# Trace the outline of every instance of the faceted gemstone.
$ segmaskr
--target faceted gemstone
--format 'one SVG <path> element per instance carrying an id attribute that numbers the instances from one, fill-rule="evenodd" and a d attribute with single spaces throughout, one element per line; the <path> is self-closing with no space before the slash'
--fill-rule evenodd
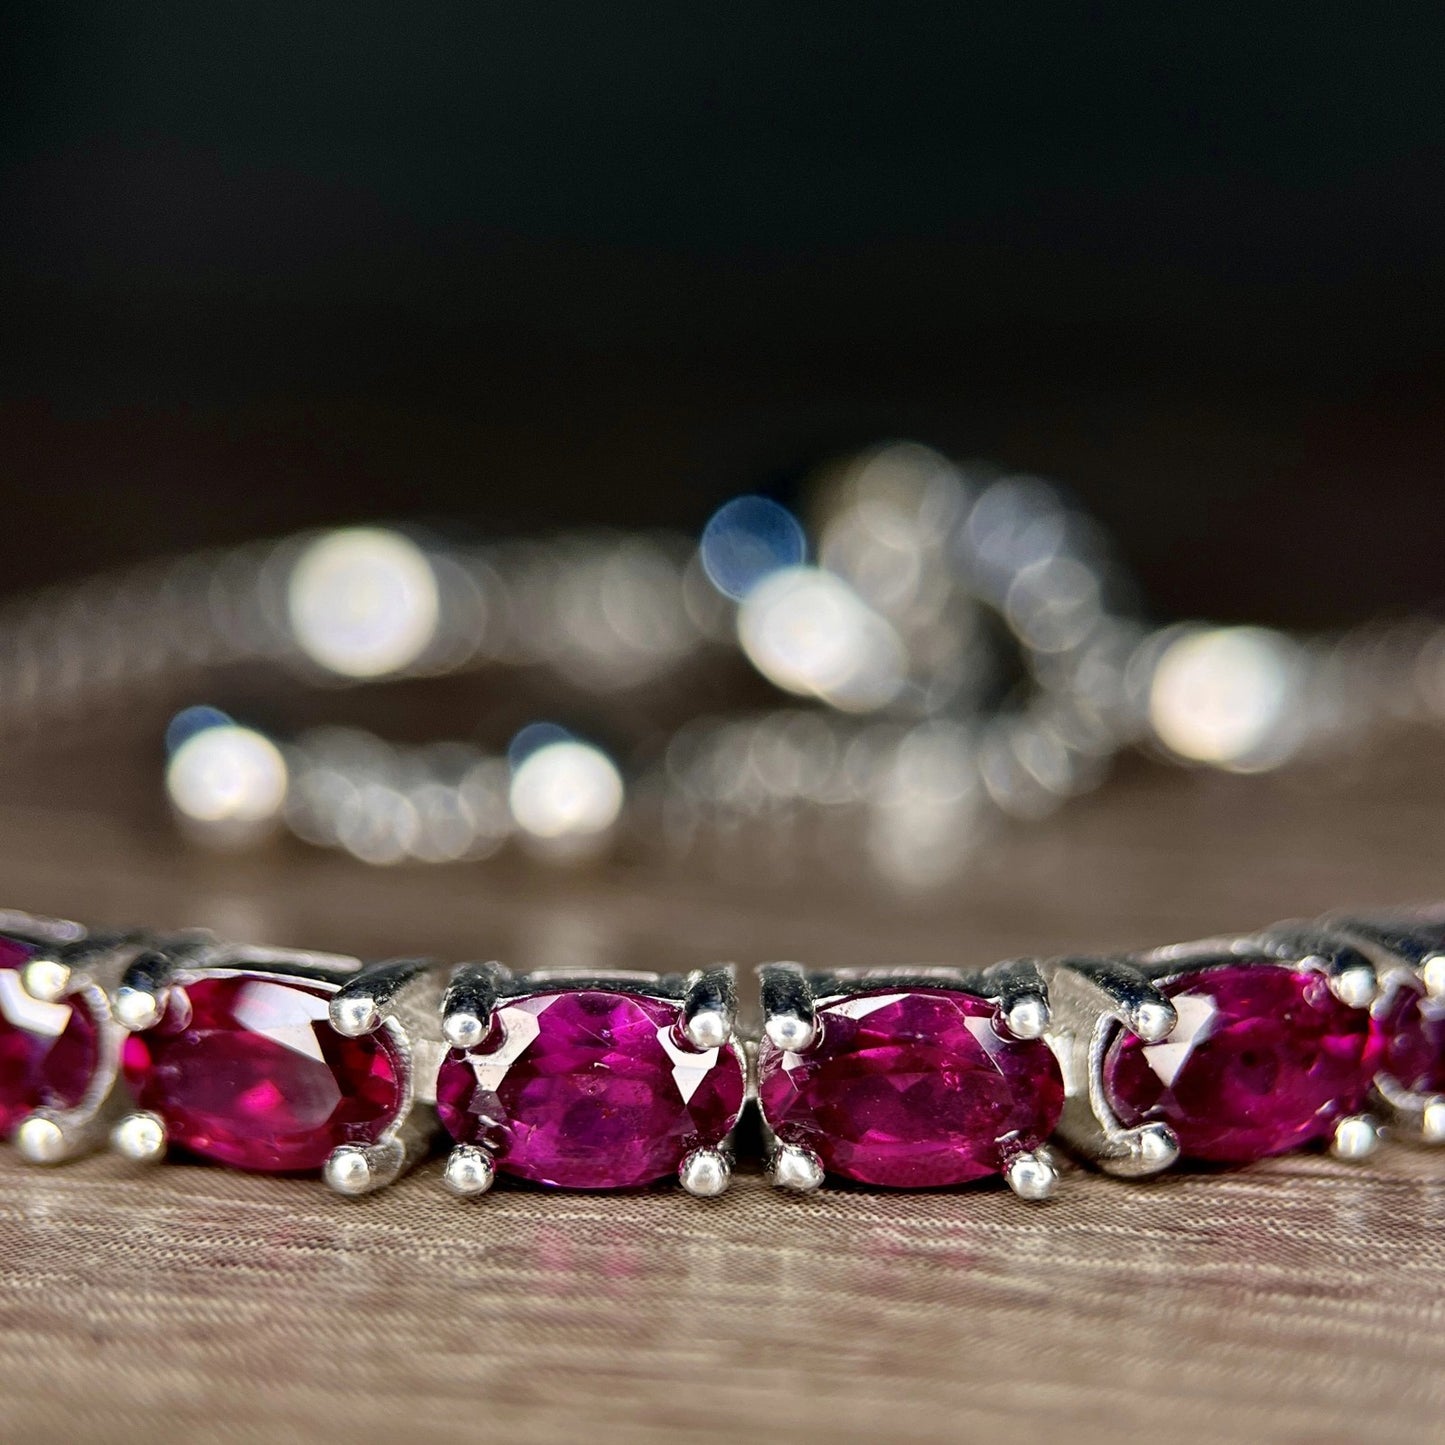
<path id="1" fill-rule="evenodd" d="M 876 990 L 823 1006 L 818 1012 L 819 1036 L 806 1053 L 783 1052 L 765 1040 L 759 1056 L 760 1100 L 766 1121 L 782 1141 L 812 1147 L 830 1172 L 865 1183 L 893 1187 L 923 1187 L 955 1184 L 1002 1171 L 1014 1155 L 1038 1147 L 1054 1129 L 1062 1109 L 1063 1085 L 1058 1062 L 1045 1042 L 1005 1040 L 994 1027 L 995 1006 L 982 998 L 950 990 Z"/>
<path id="2" fill-rule="evenodd" d="M 1396 980 L 1375 1007 L 1375 1026 L 1381 1052 L 1378 1072 L 1384 1089 L 1423 1095 L 1445 1094 L 1445 1000 L 1429 998 L 1421 984 L 1411 978 Z"/>
<path id="3" fill-rule="evenodd" d="M 12 938 L 0 937 L 0 1136 L 9 1136 L 28 1114 L 39 1107 L 70 1108 L 80 1104 L 91 1085 L 99 1060 L 99 1025 L 86 999 L 81 995 L 58 1002 L 45 1002 L 32 998 L 22 987 L 21 972 L 35 950 L 33 946 Z"/>
<path id="4" fill-rule="evenodd" d="M 440 1066 L 437 1090 L 438 1113 L 454 1140 L 488 1147 L 500 1171 L 543 1184 L 576 1189 L 636 1188 L 675 1173 L 687 1153 L 695 1147 L 720 1143 L 736 1123 L 745 1096 L 743 1059 L 732 1045 L 699 1051 L 677 1035 L 677 1003 L 588 988 L 536 995 L 501 1006 L 495 1031 L 483 1051 L 452 1051 Z"/>
<path id="5" fill-rule="evenodd" d="M 373 1143 L 398 1114 L 405 1066 L 384 1031 L 351 1040 L 337 1033 L 328 1022 L 329 991 L 310 983 L 236 975 L 204 979 L 170 991 L 165 1013 L 157 1027 L 128 1037 L 123 1054 L 124 1072 L 140 1106 L 164 1118 L 171 1141 L 201 1156 L 250 1171 L 290 1172 L 320 1169 L 333 1149 L 344 1143 Z"/>
<path id="6" fill-rule="evenodd" d="M 1204 1161 L 1240 1163 L 1278 1154 L 1329 1135 L 1339 1118 L 1359 1110 L 1366 1096 L 1379 1054 L 1367 1010 L 1349 1007 L 1333 995 L 1323 974 L 1267 963 L 1224 966 L 1182 976 L 1162 985 L 1178 1014 L 1178 1025 L 1165 1041 L 1151 1045 L 1122 1030 L 1111 1043 L 1103 1065 L 1104 1086 L 1113 1112 L 1126 1127 L 1162 1120 L 1174 1130 L 1184 1155 Z"/>

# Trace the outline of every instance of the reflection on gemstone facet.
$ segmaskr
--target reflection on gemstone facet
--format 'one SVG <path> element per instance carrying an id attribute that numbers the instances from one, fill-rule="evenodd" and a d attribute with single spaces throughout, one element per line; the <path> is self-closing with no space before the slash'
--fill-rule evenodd
<path id="1" fill-rule="evenodd" d="M 90 1087 L 99 1061 L 99 1026 L 87 1002 L 78 996 L 61 1002 L 42 1002 L 27 994 L 21 981 L 21 971 L 34 953 L 32 945 L 0 935 L 0 1136 L 9 1136 L 29 1112 L 41 1107 L 73 1108 L 81 1102 Z"/>
<path id="2" fill-rule="evenodd" d="M 1179 1015 L 1179 1023 L 1164 1041 L 1150 1045 L 1123 1029 L 1115 1036 L 1104 1061 L 1103 1078 L 1111 1109 L 1126 1128 L 1157 1121 L 1170 1125 L 1184 1155 L 1209 1162 L 1242 1163 L 1284 1152 L 1328 1136 L 1338 1121 L 1360 1109 L 1368 1091 L 1380 1050 L 1366 1009 L 1349 1007 L 1334 996 L 1323 973 L 1262 962 L 1234 964 L 1189 973 L 1161 985 Z"/>
<path id="3" fill-rule="evenodd" d="M 786 1052 L 765 1040 L 759 1055 L 759 1092 L 765 1119 L 781 1141 L 813 1149 L 830 1172 L 861 1182 L 892 1187 L 923 1187 L 955 1184 L 1004 1171 L 1011 1160 L 1038 1147 L 1053 1130 L 1063 1106 L 1063 1085 L 1058 1063 L 1045 1042 L 1005 1040 L 994 1027 L 995 1004 L 980 997 L 945 989 L 890 990 L 856 995 L 818 1009 L 821 1037 L 804 1053 Z"/>
<path id="4" fill-rule="evenodd" d="M 1445 999 L 1431 997 L 1414 977 L 1397 976 L 1375 1007 L 1374 1018 L 1380 1051 L 1379 1075 L 1383 1089 L 1423 1096 L 1445 1094 Z"/>
<path id="5" fill-rule="evenodd" d="M 552 1186 L 585 1189 L 635 1188 L 673 1174 L 691 1149 L 722 1143 L 738 1119 L 744 1096 L 744 1065 L 734 1044 L 698 1051 L 676 1034 L 678 1008 L 675 1002 L 593 989 L 534 995 L 500 1007 L 488 1048 L 476 1051 L 453 1050 L 441 1066 L 437 1087 L 438 1111 L 447 1130 L 458 1143 L 482 1145 L 494 1155 L 498 1171 Z"/>
<path id="6" fill-rule="evenodd" d="M 404 1065 L 384 1031 L 352 1039 L 335 1032 L 328 1019 L 330 991 L 312 984 L 238 976 L 201 979 L 173 992 L 160 1024 L 127 1039 L 123 1056 L 125 1074 L 140 1106 L 164 1118 L 170 1140 L 201 1156 L 244 1169 L 274 1172 L 310 1171 L 321 1168 L 337 1145 L 374 1143 L 401 1110 Z"/>

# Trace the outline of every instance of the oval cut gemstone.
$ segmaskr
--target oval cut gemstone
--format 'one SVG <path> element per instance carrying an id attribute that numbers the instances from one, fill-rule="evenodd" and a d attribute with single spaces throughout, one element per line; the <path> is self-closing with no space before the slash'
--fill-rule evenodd
<path id="1" fill-rule="evenodd" d="M 1178 1013 L 1178 1025 L 1165 1041 L 1150 1045 L 1121 1029 L 1110 1045 L 1102 1067 L 1105 1090 L 1114 1113 L 1125 1127 L 1161 1120 L 1174 1130 L 1184 1155 L 1203 1161 L 1242 1163 L 1285 1152 L 1329 1135 L 1338 1119 L 1361 1109 L 1380 1054 L 1367 1010 L 1351 1007 L 1334 997 L 1323 974 L 1267 963 L 1226 965 L 1182 976 L 1161 985 Z"/>
<path id="2" fill-rule="evenodd" d="M 640 1187 L 674 1173 L 692 1148 L 721 1143 L 738 1120 L 744 1097 L 744 1066 L 733 1044 L 700 1052 L 677 1035 L 677 1003 L 601 990 L 584 989 L 535 995 L 500 1006 L 490 1048 L 450 1052 L 440 1067 L 436 1102 L 443 1125 L 456 1141 L 487 1147 L 501 1172 L 555 1187 L 602 1190 Z"/>
<path id="3" fill-rule="evenodd" d="M 38 1107 L 73 1108 L 81 1103 L 90 1087 L 100 1059 L 100 1027 L 83 994 L 54 1003 L 35 999 L 22 987 L 22 971 L 36 950 L 31 944 L 0 936 L 0 1136 L 9 1136 L 26 1116 Z"/>
<path id="4" fill-rule="evenodd" d="M 1432 999 L 1416 979 L 1396 979 L 1375 1007 L 1375 1028 L 1380 1040 L 1379 1079 L 1386 1090 L 1421 1095 L 1445 1095 L 1445 999 Z"/>
<path id="5" fill-rule="evenodd" d="M 955 990 L 882 990 L 851 996 L 818 1009 L 819 1037 L 805 1053 L 781 1051 L 765 1039 L 759 1055 L 760 1102 L 768 1124 L 782 1141 L 813 1148 L 831 1173 L 869 1184 L 905 1188 L 952 1185 L 1003 1171 L 1014 1155 L 1040 1146 L 1056 1126 L 1063 1104 L 1063 1083 L 1057 1059 L 1043 1040 L 1005 1040 L 994 1027 L 995 1004 Z"/>
<path id="6" fill-rule="evenodd" d="M 372 1144 L 395 1118 L 402 1102 L 404 1065 L 384 1030 L 353 1040 L 338 1034 L 328 1022 L 329 990 L 311 983 L 237 975 L 204 979 L 170 990 L 165 1013 L 157 1027 L 128 1037 L 123 1054 L 124 1073 L 140 1106 L 163 1117 L 171 1141 L 204 1158 L 253 1171 L 298 1172 L 320 1169 L 333 1149 L 345 1143 Z"/>

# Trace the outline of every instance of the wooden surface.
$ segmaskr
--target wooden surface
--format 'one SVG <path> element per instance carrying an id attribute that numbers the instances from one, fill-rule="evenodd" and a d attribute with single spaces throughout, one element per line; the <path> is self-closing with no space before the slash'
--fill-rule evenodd
<path id="1" fill-rule="evenodd" d="M 637 1196 L 550 1195 L 507 1186 L 472 1204 L 442 1194 L 435 1163 L 367 1201 L 341 1201 L 317 1184 L 172 1165 L 146 1172 L 105 1157 L 43 1172 L 0 1152 L 0 1437 L 8 1441 L 445 1439 L 938 1441 L 1058 1438 L 1070 1440 L 1439 1441 L 1445 1426 L 1445 1157 L 1391 1147 L 1363 1168 L 1303 1155 L 1224 1175 L 1173 1176 L 1141 1187 L 1072 1172 L 1057 1202 L 1031 1207 L 992 1187 L 905 1196 L 835 1188 L 809 1199 L 778 1199 L 748 1170 L 724 1199 L 706 1204 L 666 1190 Z M 508 859 L 469 868 L 373 872 L 303 849 L 227 862 L 181 846 L 153 799 L 155 779 L 134 747 L 13 759 L 0 781 L 1 904 L 113 923 L 205 924 L 250 940 L 356 951 L 500 956 L 519 965 L 588 962 L 688 967 L 708 959 L 981 963 L 1012 954 L 1162 943 L 1355 903 L 1387 904 L 1445 897 L 1445 747 L 1408 738 L 1365 758 L 1266 780 L 1201 777 L 1139 763 L 1051 823 L 1003 831 L 962 878 L 920 893 L 892 890 L 803 845 L 759 868 L 665 858 L 568 875 Z"/>

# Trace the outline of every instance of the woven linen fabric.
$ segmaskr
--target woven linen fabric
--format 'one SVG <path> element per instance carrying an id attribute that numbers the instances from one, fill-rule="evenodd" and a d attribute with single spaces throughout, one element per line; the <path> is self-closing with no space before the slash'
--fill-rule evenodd
<path id="1" fill-rule="evenodd" d="M 510 1440 L 1070 1441 L 1438 1442 L 1445 1427 L 1445 1154 L 1392 1146 L 1361 1167 L 1305 1153 L 1232 1173 L 1176 1174 L 1139 1186 L 1071 1170 L 1055 1202 L 1031 1206 L 990 1185 L 913 1195 L 831 1187 L 810 1198 L 778 1197 L 746 1166 L 724 1199 L 698 1202 L 670 1188 L 634 1195 L 553 1194 L 502 1184 L 484 1200 L 456 1201 L 441 1190 L 437 1160 L 372 1198 L 344 1201 L 313 1180 L 258 1177 L 193 1164 L 141 1168 L 104 1156 L 45 1171 L 0 1150 L 0 1440 L 23 1442 Z M 731 873 L 715 859 L 632 860 L 573 875 L 501 860 L 491 867 L 373 872 L 302 850 L 232 861 L 182 849 L 148 800 L 144 779 L 90 755 L 0 779 L 4 904 L 125 924 L 203 924 L 256 941 L 384 953 L 500 956 L 512 962 L 686 967 L 714 958 L 799 957 L 815 963 L 985 962 L 1012 954 L 1155 944 L 1361 902 L 1385 904 L 1445 895 L 1445 771 L 1439 746 L 1411 742 L 1360 768 L 1256 781 L 1141 769 L 1047 825 L 1003 830 L 961 880 L 910 894 L 790 854 L 784 838 Z"/>

